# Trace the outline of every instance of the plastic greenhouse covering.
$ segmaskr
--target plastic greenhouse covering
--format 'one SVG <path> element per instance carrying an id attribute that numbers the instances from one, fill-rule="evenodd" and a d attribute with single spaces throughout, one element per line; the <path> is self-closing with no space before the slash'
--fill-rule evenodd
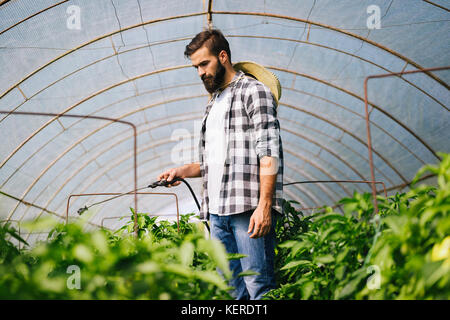
<path id="1" fill-rule="evenodd" d="M 220 29 L 229 40 L 233 61 L 253 61 L 263 65 L 278 76 L 283 90 L 278 109 L 285 158 L 284 182 L 306 182 L 284 186 L 284 198 L 298 201 L 301 208 L 313 208 L 333 204 L 356 191 L 371 192 L 371 184 L 351 182 L 313 183 L 319 181 L 371 181 L 366 123 L 364 82 L 367 76 L 450 66 L 450 2 L 442 0 L 300 0 L 220 0 L 156 1 L 152 0 L 38 1 L 12 0 L 0 2 L 0 130 L 0 219 L 19 222 L 49 215 L 65 219 L 69 195 L 96 193 L 123 193 L 134 189 L 134 134 L 132 124 L 136 127 L 137 159 L 137 187 L 144 187 L 154 181 L 163 170 L 195 161 L 200 128 L 208 96 L 197 73 L 183 54 L 185 47 L 196 34 L 209 26 Z M 450 152 L 449 68 L 370 80 L 367 84 L 368 106 L 375 181 L 383 182 L 389 195 L 408 188 L 408 184 L 423 165 L 440 161 L 438 152 Z M 134 204 L 133 193 L 98 205 L 90 221 L 91 229 L 104 225 L 113 230 L 122 223 L 113 217 L 127 215 Z M 139 211 L 174 218 L 178 205 L 173 195 L 138 194 Z M 144 191 L 176 194 L 180 213 L 198 212 L 187 187 L 176 188 Z M 77 208 L 106 198 L 102 195 L 71 197 L 69 218 L 78 218 Z M 10 112 L 37 112 L 114 118 L 123 122 L 87 118 L 15 114 Z M 201 179 L 190 178 L 189 182 L 200 200 Z M 32 242 L 46 235 L 29 233 L 24 238 Z M 382 184 L 377 184 L 377 191 L 383 193 Z M 432 176 L 423 181 L 434 183 Z"/>

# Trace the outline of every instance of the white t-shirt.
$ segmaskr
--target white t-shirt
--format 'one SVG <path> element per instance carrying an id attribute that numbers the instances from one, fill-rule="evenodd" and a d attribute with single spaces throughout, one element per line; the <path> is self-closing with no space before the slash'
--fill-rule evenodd
<path id="1" fill-rule="evenodd" d="M 224 165 L 227 154 L 226 146 L 225 123 L 225 114 L 228 107 L 228 103 L 230 95 L 230 89 L 226 88 L 216 99 L 208 114 L 206 122 L 205 141 L 206 162 L 208 163 L 208 184 L 209 212 L 213 214 L 218 214 L 219 210 L 219 197 Z"/>

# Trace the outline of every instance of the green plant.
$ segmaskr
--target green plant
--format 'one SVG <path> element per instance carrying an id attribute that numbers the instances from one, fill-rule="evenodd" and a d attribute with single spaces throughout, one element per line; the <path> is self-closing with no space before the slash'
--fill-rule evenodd
<path id="1" fill-rule="evenodd" d="M 302 223 L 298 222 L 300 232 L 290 240 L 284 242 L 279 245 L 279 251 L 283 252 L 284 262 L 278 271 L 282 274 L 278 277 L 283 281 L 280 287 L 266 295 L 273 299 L 333 299 L 339 297 L 339 292 L 347 285 L 348 277 L 364 263 L 364 257 L 370 249 L 370 241 L 375 233 L 374 223 L 370 220 L 369 211 L 371 207 L 369 203 L 370 197 L 366 195 L 360 195 L 355 193 L 353 198 L 344 199 L 340 202 L 347 205 L 344 215 L 336 213 L 329 207 L 320 212 L 304 217 L 299 218 Z M 360 216 L 356 218 L 352 212 L 356 210 Z"/>
<path id="2" fill-rule="evenodd" d="M 415 176 L 410 191 L 385 198 L 378 196 L 379 214 L 375 216 L 371 195 L 354 193 L 353 198 L 345 198 L 338 202 L 344 206 L 344 214 L 338 214 L 328 207 L 324 211 L 305 217 L 288 206 L 288 215 L 283 219 L 296 222 L 297 230 L 291 230 L 291 224 L 282 224 L 277 232 L 284 241 L 277 248 L 280 286 L 265 296 L 270 299 L 449 299 L 450 295 L 450 155 L 441 153 L 442 160 L 440 164 L 424 166 Z M 415 184 L 425 172 L 435 173 L 438 181 L 438 188 L 422 185 L 415 188 Z"/>
<path id="3" fill-rule="evenodd" d="M 379 267 L 381 281 L 379 289 L 373 290 L 365 287 L 355 296 L 359 298 L 380 299 L 450 299 L 450 158 L 449 154 L 439 153 L 443 160 L 439 165 L 427 165 L 419 170 L 413 181 L 411 190 L 405 194 L 405 199 L 411 199 L 407 206 L 400 207 L 398 215 L 386 217 L 385 221 L 387 228 L 383 231 L 374 247 L 370 263 Z M 431 172 L 437 176 L 438 188 L 425 185 L 415 186 L 419 178 L 426 172 Z"/>
<path id="4" fill-rule="evenodd" d="M 20 255 L 20 251 L 11 241 L 6 238 L 11 237 L 24 244 L 29 245 L 18 233 L 11 225 L 10 223 L 6 223 L 0 226 L 0 264 L 8 263 L 12 261 L 16 256 Z"/>
<path id="5" fill-rule="evenodd" d="M 279 287 L 266 294 L 266 299 L 450 299 L 450 155 L 441 153 L 441 164 L 425 166 L 417 173 L 408 192 L 396 194 L 387 198 L 377 196 L 379 213 L 375 215 L 371 194 L 354 193 L 352 197 L 339 200 L 343 213 L 334 212 L 331 207 L 324 207 L 319 212 L 306 216 L 292 206 L 295 201 L 284 201 L 284 215 L 279 219 L 276 229 L 277 242 L 275 265 Z M 131 208 L 130 220 L 116 232 L 101 230 L 86 232 L 82 221 L 65 225 L 52 223 L 52 229 L 47 240 L 19 251 L 9 239 L 13 237 L 22 243 L 27 244 L 9 224 L 0 227 L 0 299 L 231 299 L 226 281 L 231 275 L 228 265 L 228 260 L 243 258 L 239 254 L 227 255 L 221 242 L 205 239 L 201 224 L 190 223 L 191 214 L 180 216 L 180 222 L 160 221 L 143 213 L 138 213 L 138 237 L 134 238 L 134 213 Z M 80 289 L 70 289 L 71 275 L 67 273 L 69 266 L 78 266 L 80 271 Z M 425 172 L 436 174 L 438 186 L 414 185 Z M 36 225 L 49 226 L 45 221 Z"/>
<path id="6" fill-rule="evenodd" d="M 0 266 L 0 298 L 5 299 L 221 299 L 230 298 L 225 280 L 215 269 L 219 267 L 226 278 L 230 276 L 227 256 L 222 244 L 214 240 L 207 240 L 194 226 L 183 236 L 179 236 L 175 241 L 169 237 L 155 235 L 151 232 L 141 234 L 139 239 L 130 234 L 119 235 L 103 230 L 84 232 L 82 223 L 71 223 L 66 225 L 58 223 L 49 234 L 49 240 L 38 244 L 28 252 L 20 255 Z M 80 271 L 79 289 L 70 287 L 71 276 L 68 272 L 70 266 L 76 266 Z M 173 230 L 165 234 L 173 235 Z"/>

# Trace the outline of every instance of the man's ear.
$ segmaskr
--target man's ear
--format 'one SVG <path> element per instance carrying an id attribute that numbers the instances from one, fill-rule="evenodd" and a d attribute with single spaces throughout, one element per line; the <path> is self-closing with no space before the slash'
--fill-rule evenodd
<path id="1" fill-rule="evenodd" d="M 222 64 L 226 63 L 225 62 L 229 60 L 228 55 L 225 50 L 222 50 L 219 54 L 219 59 Z"/>

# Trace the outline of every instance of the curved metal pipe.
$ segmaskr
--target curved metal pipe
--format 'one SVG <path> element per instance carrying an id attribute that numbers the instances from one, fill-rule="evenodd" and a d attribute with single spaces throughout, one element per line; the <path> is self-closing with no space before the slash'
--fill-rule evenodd
<path id="1" fill-rule="evenodd" d="M 134 146 L 134 181 L 135 191 L 137 188 L 137 129 L 135 125 L 131 122 L 113 118 L 98 116 L 83 115 L 63 114 L 52 113 L 38 112 L 10 112 L 0 111 L 0 114 L 5 114 L 5 113 L 17 115 L 32 116 L 47 116 L 59 118 L 60 117 L 78 118 L 100 120 L 105 120 L 125 124 L 131 126 L 133 130 Z M 134 191 L 135 203 L 135 211 L 139 210 L 137 204 L 138 204 L 137 195 Z M 135 214 L 135 234 L 137 238 L 137 217 Z M 26 189 L 25 196 L 29 190 L 33 187 L 37 180 Z M 10 214 L 7 219 L 11 218 Z M 58 157 L 55 161 L 57 161 Z"/>

